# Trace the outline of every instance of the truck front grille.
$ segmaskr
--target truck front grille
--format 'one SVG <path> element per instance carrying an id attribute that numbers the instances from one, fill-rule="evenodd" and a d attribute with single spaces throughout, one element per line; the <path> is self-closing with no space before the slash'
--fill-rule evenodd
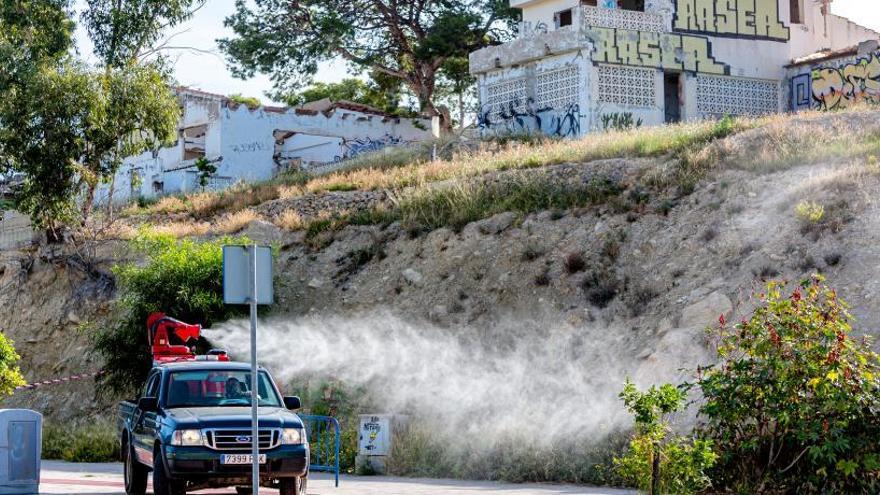
<path id="1" fill-rule="evenodd" d="M 252 447 L 251 437 L 253 432 L 249 429 L 211 429 L 205 431 L 207 446 L 217 450 L 250 451 Z M 262 450 L 272 449 L 280 445 L 281 439 L 281 431 L 278 429 L 260 429 L 259 434 L 259 449 Z"/>

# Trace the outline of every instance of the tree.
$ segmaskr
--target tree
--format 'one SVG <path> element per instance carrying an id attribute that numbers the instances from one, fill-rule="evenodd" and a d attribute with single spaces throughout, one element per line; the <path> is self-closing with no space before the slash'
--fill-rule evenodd
<path id="1" fill-rule="evenodd" d="M 105 66 L 118 67 L 146 57 L 161 49 L 178 48 L 165 45 L 159 47 L 155 46 L 166 29 L 177 25 L 191 17 L 193 13 L 204 5 L 205 0 L 87 0 L 87 8 L 81 16 L 87 32 L 94 45 L 94 52 L 102 61 Z"/>
<path id="2" fill-rule="evenodd" d="M 458 113 L 458 123 L 461 128 L 464 128 L 465 124 L 467 109 L 466 103 L 468 99 L 473 99 L 473 91 L 476 80 L 476 78 L 469 73 L 469 60 L 465 57 L 451 57 L 445 61 L 442 67 L 441 76 L 439 80 L 439 95 L 454 98 Z"/>
<path id="3" fill-rule="evenodd" d="M 0 4 L 0 82 L 0 102 L 16 95 L 7 93 L 25 84 L 27 80 L 42 64 L 54 61 L 65 55 L 71 46 L 71 37 L 74 27 L 67 11 L 69 0 L 6 0 Z"/>
<path id="4" fill-rule="evenodd" d="M 381 82 L 367 81 L 357 78 L 347 78 L 337 83 L 328 83 L 318 82 L 301 91 L 281 96 L 284 102 L 292 106 L 299 106 L 306 103 L 327 98 L 333 101 L 346 100 L 374 107 L 392 114 L 407 113 L 405 109 L 399 107 L 400 80 L 389 80 L 378 75 Z M 386 87 L 382 87 L 383 82 Z"/>
<path id="5" fill-rule="evenodd" d="M 12 394 L 16 387 L 26 384 L 17 365 L 20 358 L 13 346 L 13 342 L 7 338 L 1 331 L 0 334 L 0 397 Z"/>
<path id="6" fill-rule="evenodd" d="M 359 69 L 375 71 L 397 79 L 407 86 L 419 103 L 419 110 L 432 116 L 441 114 L 435 102 L 436 79 L 445 62 L 452 57 L 466 57 L 471 51 L 504 41 L 510 36 L 510 26 L 519 14 L 507 6 L 507 0 L 402 0 L 391 2 L 383 0 L 295 0 L 284 2 L 273 0 L 236 0 L 236 12 L 224 22 L 235 31 L 235 37 L 218 40 L 234 74 L 240 77 L 249 77 L 258 72 L 270 74 L 277 89 L 294 89 L 306 82 L 316 73 L 319 62 L 341 57 Z"/>
<path id="7" fill-rule="evenodd" d="M 721 317 L 716 333 L 719 364 L 700 371 L 695 385 L 705 399 L 699 411 L 704 423 L 702 434 L 714 440 L 721 455 L 713 477 L 717 488 L 746 493 L 880 493 L 880 357 L 872 351 L 870 339 L 853 337 L 848 305 L 818 276 L 803 282 L 789 292 L 783 283 L 770 283 L 766 291 L 756 297 L 757 307 L 750 317 L 732 326 Z"/>
<path id="8" fill-rule="evenodd" d="M 635 420 L 635 434 L 630 443 L 628 452 L 621 458 L 615 458 L 614 462 L 617 472 L 626 480 L 652 495 L 669 494 L 687 494 L 698 493 L 711 485 L 705 471 L 714 464 L 717 456 L 713 451 L 711 441 L 689 439 L 677 436 L 670 437 L 670 415 L 682 410 L 686 396 L 684 391 L 670 384 L 664 384 L 659 387 L 653 386 L 645 392 L 639 391 L 628 378 L 619 396 Z"/>
<path id="9" fill-rule="evenodd" d="M 124 158 L 175 140 L 179 113 L 178 104 L 167 83 L 167 76 L 156 67 L 130 64 L 99 73 L 71 60 L 58 67 L 45 67 L 32 77 L 27 85 L 17 89 L 19 105 L 25 106 L 29 111 L 8 111 L 3 113 L 0 131 L 0 154 L 6 157 L 9 167 L 25 174 L 25 180 L 17 199 L 21 210 L 31 215 L 35 224 L 54 232 L 59 223 L 70 222 L 74 217 L 74 199 L 83 190 L 82 221 L 87 220 L 91 212 L 97 185 L 112 178 Z"/>

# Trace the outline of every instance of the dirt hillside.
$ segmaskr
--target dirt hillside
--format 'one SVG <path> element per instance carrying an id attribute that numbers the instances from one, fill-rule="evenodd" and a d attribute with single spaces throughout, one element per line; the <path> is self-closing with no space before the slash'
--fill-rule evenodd
<path id="1" fill-rule="evenodd" d="M 462 332 L 481 332 L 499 339 L 505 338 L 497 322 L 513 318 L 562 327 L 588 341 L 611 339 L 623 372 L 644 383 L 681 379 L 680 369 L 711 361 L 704 330 L 723 314 L 734 317 L 749 306 L 749 295 L 768 279 L 796 280 L 820 271 L 852 306 L 859 331 L 880 335 L 880 205 L 877 200 L 880 178 L 876 159 L 867 155 L 844 159 L 833 156 L 770 167 L 760 166 L 767 142 L 808 142 L 812 133 L 862 133 L 876 147 L 880 133 L 876 113 L 866 112 L 856 115 L 821 116 L 749 130 L 711 144 L 705 152 L 721 156 L 717 165 L 688 194 L 641 189 L 646 176 L 669 165 L 669 157 L 619 158 L 532 168 L 528 173 L 542 179 L 588 182 L 599 173 L 622 191 L 615 200 L 592 206 L 525 214 L 508 212 L 470 223 L 459 231 L 443 227 L 417 236 L 396 222 L 386 226 L 350 226 L 326 233 L 318 245 L 302 231 L 287 231 L 273 224 L 269 216 L 250 222 L 242 232 L 256 240 L 281 244 L 274 315 L 354 315 L 384 312 Z M 90 352 L 89 330 L 104 323 L 116 294 L 110 268 L 121 256 L 118 242 L 104 247 L 96 270 L 78 270 L 66 254 L 42 249 L 4 252 L 0 262 L 0 303 L 5 310 L 0 328 L 15 340 L 27 380 L 33 381 L 99 370 L 102 364 Z M 111 399 L 94 402 L 94 384 L 89 380 L 16 393 L 2 405 L 34 407 L 63 421 L 106 409 Z M 824 213 L 819 221 L 804 217 L 804 205 L 820 205 Z M 359 195 L 357 201 L 386 201 L 386 194 L 334 193 Z M 279 210 L 277 202 L 253 208 L 264 213 Z M 496 172 L 477 180 L 495 180 L 510 172 Z"/>

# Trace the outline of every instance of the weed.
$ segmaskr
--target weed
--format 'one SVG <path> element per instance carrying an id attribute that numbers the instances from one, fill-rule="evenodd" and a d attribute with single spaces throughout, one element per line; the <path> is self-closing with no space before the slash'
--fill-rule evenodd
<path id="1" fill-rule="evenodd" d="M 642 315 L 651 301 L 658 297 L 659 293 L 656 289 L 649 285 L 643 284 L 640 283 L 633 288 L 627 291 L 625 299 L 630 312 L 631 316 L 636 317 Z"/>
<path id="2" fill-rule="evenodd" d="M 808 254 L 800 258 L 800 259 L 797 263 L 797 268 L 802 272 L 800 273 L 810 272 L 818 268 L 817 262 L 813 256 Z"/>
<path id="3" fill-rule="evenodd" d="M 719 233 L 717 227 L 711 226 L 704 230 L 701 236 L 702 242 L 709 243 L 717 237 Z"/>
<path id="4" fill-rule="evenodd" d="M 842 255 L 836 251 L 832 253 L 826 254 L 823 259 L 827 266 L 833 267 L 839 265 L 842 259 Z"/>
<path id="5" fill-rule="evenodd" d="M 766 281 L 773 278 L 778 276 L 780 274 L 779 270 L 772 265 L 768 264 L 764 264 L 752 273 L 762 281 Z"/>
<path id="6" fill-rule="evenodd" d="M 619 291 L 619 282 L 609 271 L 605 270 L 599 271 L 592 271 L 582 280 L 581 287 L 584 292 L 587 299 L 590 303 L 600 308 L 605 308 L 617 295 Z"/>
<path id="7" fill-rule="evenodd" d="M 523 250 L 522 257 L 522 261 L 533 261 L 539 258 L 544 255 L 544 251 L 541 247 L 534 243 L 528 242 Z"/>
<path id="8" fill-rule="evenodd" d="M 802 201 L 795 206 L 795 214 L 800 221 L 807 223 L 817 224 L 822 221 L 825 215 L 825 208 L 823 205 L 809 201 Z"/>
<path id="9" fill-rule="evenodd" d="M 273 222 L 279 228 L 290 231 L 294 231 L 302 229 L 306 223 L 299 214 L 299 213 L 292 209 L 289 209 L 282 212 Z"/>
<path id="10" fill-rule="evenodd" d="M 583 251 L 569 252 L 565 257 L 563 263 L 565 269 L 568 274 L 574 274 L 583 271 L 586 267 L 586 262 Z"/>
<path id="11" fill-rule="evenodd" d="M 607 237 L 604 241 L 601 253 L 605 257 L 609 260 L 613 262 L 617 260 L 620 254 L 621 250 L 620 242 L 616 239 L 612 237 Z"/>
<path id="12" fill-rule="evenodd" d="M 551 281 L 549 273 L 549 269 L 545 268 L 535 276 L 534 281 L 535 285 L 540 286 L 548 286 Z"/>
<path id="13" fill-rule="evenodd" d="M 668 216 L 671 211 L 677 206 L 677 201 L 669 199 L 665 199 L 659 203 L 655 209 L 656 213 L 664 216 Z"/>

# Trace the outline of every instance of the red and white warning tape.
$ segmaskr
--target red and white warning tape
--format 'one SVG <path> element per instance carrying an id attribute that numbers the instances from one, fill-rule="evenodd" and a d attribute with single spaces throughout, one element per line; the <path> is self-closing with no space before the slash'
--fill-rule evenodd
<path id="1" fill-rule="evenodd" d="M 34 389 L 46 386 L 51 385 L 74 381 L 78 381 L 90 378 L 95 378 L 105 373 L 102 369 L 100 371 L 75 375 L 54 379 L 35 382 L 29 384 L 16 387 L 15 391 Z"/>

